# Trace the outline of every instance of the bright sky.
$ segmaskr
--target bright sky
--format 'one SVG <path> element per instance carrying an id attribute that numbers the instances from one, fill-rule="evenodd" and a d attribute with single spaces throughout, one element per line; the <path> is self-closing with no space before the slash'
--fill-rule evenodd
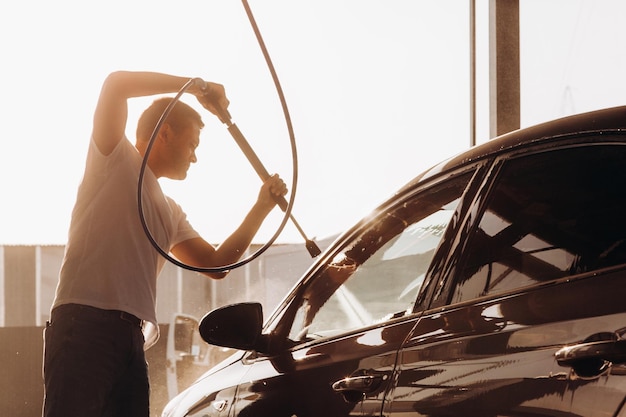
<path id="1" fill-rule="evenodd" d="M 469 146 L 469 1 L 361 0 L 249 0 L 284 89 L 297 140 L 299 161 L 299 181 L 293 214 L 310 238 L 324 238 L 346 229 L 419 172 Z M 277 172 L 290 184 L 292 175 L 289 141 L 281 108 L 269 73 L 241 3 L 233 0 L 95 0 L 35 0 L 24 2 L 3 2 L 0 6 L 2 120 L 0 244 L 64 244 L 75 193 L 82 174 L 92 115 L 101 83 L 108 73 L 117 69 L 158 71 L 224 83 L 230 99 L 232 117 L 270 172 Z M 626 19 L 626 4 L 618 0 L 521 0 L 522 126 L 526 126 L 568 114 L 626 103 L 623 23 Z M 206 124 L 198 154 L 199 159 L 184 182 L 163 181 L 163 188 L 183 206 L 195 227 L 210 241 L 218 243 L 233 230 L 255 199 L 260 181 L 221 123 L 201 109 Z M 488 139 L 487 0 L 478 0 L 478 143 Z M 132 101 L 128 135 L 133 141 L 136 116 L 153 98 Z M 256 237 L 258 242 L 266 242 L 279 222 L 278 211 Z M 278 242 L 300 242 L 300 236 L 289 223 Z M 196 105 L 189 95 L 183 101 Z"/>

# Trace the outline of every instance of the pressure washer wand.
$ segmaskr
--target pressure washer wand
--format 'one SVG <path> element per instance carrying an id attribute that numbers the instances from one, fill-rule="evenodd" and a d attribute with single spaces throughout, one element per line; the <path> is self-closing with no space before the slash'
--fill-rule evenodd
<path id="1" fill-rule="evenodd" d="M 218 117 L 222 123 L 226 124 L 227 128 L 231 135 L 255 170 L 260 178 L 264 181 L 270 177 L 268 172 L 238 127 L 231 121 L 231 117 L 227 110 L 219 109 Z M 290 219 L 298 231 L 304 239 L 306 247 L 311 257 L 316 257 L 322 252 L 315 242 L 308 238 L 303 230 L 292 214 L 289 215 Z M 288 203 L 284 197 L 277 198 L 277 203 L 283 212 L 287 211 Z"/>

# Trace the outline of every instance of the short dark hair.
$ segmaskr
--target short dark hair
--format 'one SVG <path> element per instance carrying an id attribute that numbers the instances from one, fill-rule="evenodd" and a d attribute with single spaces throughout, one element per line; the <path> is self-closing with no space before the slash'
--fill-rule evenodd
<path id="1" fill-rule="evenodd" d="M 141 115 L 137 123 L 136 136 L 138 141 L 148 141 L 151 137 L 158 122 L 167 107 L 174 98 L 164 97 L 155 100 Z M 172 108 L 165 121 L 175 131 L 192 123 L 197 123 L 202 128 L 204 124 L 199 113 L 189 105 L 178 100 Z"/>

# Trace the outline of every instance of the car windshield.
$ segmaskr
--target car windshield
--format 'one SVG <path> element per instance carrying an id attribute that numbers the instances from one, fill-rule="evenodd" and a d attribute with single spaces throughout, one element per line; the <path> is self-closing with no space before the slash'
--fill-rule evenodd
<path id="1" fill-rule="evenodd" d="M 328 336 L 368 326 L 403 315 L 411 311 L 437 248 L 454 213 L 471 175 L 467 174 L 404 201 L 371 221 L 366 227 L 336 253 L 331 263 L 320 269 L 316 277 L 311 281 L 298 300 L 300 304 L 289 336 L 291 340 L 302 341 Z"/>

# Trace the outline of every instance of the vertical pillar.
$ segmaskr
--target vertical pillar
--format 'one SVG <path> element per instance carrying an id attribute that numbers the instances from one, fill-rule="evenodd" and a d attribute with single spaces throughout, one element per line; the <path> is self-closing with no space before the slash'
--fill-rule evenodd
<path id="1" fill-rule="evenodd" d="M 4 260 L 5 326 L 34 326 L 36 322 L 36 294 L 37 290 L 36 277 L 36 248 L 33 246 L 4 246 Z"/>
<path id="2" fill-rule="evenodd" d="M 176 283 L 177 287 L 176 294 L 176 313 L 181 313 L 184 311 L 183 300 L 183 293 L 184 289 L 183 284 L 184 284 L 183 279 L 183 269 L 179 267 L 176 267 Z"/>
<path id="3" fill-rule="evenodd" d="M 35 326 L 43 326 L 42 319 L 42 298 L 43 300 L 42 293 L 43 288 L 42 275 L 42 249 L 40 245 L 36 245 L 35 248 Z"/>
<path id="4" fill-rule="evenodd" d="M 490 0 L 489 22 L 490 76 L 490 137 L 494 137 L 520 128 L 520 58 L 519 35 L 519 0 Z"/>
<path id="5" fill-rule="evenodd" d="M 470 59 L 469 67 L 470 73 L 470 146 L 476 145 L 476 7 L 475 0 L 470 0 L 469 5 L 469 16 L 470 14 L 469 23 L 469 47 L 470 51 L 469 55 Z"/>
<path id="6" fill-rule="evenodd" d="M 4 261 L 4 246 L 0 246 L 0 327 L 6 327 L 6 300 L 5 281 L 5 277 L 4 270 L 5 272 Z"/>

